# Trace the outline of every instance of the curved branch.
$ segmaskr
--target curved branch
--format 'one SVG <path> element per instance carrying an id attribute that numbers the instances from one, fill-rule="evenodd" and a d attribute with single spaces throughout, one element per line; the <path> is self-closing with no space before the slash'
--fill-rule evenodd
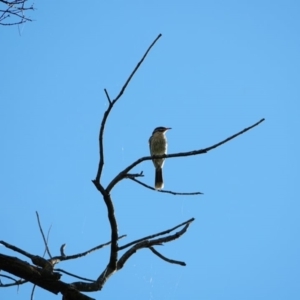
<path id="1" fill-rule="evenodd" d="M 145 187 L 154 191 L 164 193 L 168 193 L 174 195 L 203 195 L 203 193 L 199 192 L 186 192 L 188 193 L 180 192 L 175 192 L 167 190 L 157 190 L 154 188 L 136 179 L 132 177 L 127 177 L 130 179 Z"/>
<path id="2" fill-rule="evenodd" d="M 129 247 L 133 245 L 141 242 L 147 240 L 155 238 L 155 237 L 167 234 L 175 230 L 176 229 L 185 225 L 189 225 L 191 223 L 196 219 L 192 218 L 172 228 L 155 234 L 147 236 L 137 240 L 133 241 L 118 248 L 119 251 Z"/>
<path id="3" fill-rule="evenodd" d="M 124 254 L 119 260 L 118 263 L 118 270 L 122 268 L 128 259 L 136 252 L 141 249 L 145 248 L 149 248 L 155 245 L 161 245 L 179 238 L 181 236 L 186 232 L 190 224 L 191 223 L 189 223 L 184 226 L 184 228 L 172 235 L 153 240 L 145 240 L 141 242 L 136 244 L 127 251 Z"/>
<path id="4" fill-rule="evenodd" d="M 156 255 L 163 260 L 164 260 L 170 263 L 177 264 L 182 266 L 186 266 L 186 263 L 185 262 L 169 259 L 168 258 L 164 256 L 156 250 L 155 251 L 154 247 L 149 247 L 150 250 Z"/>
<path id="5" fill-rule="evenodd" d="M 48 254 L 51 259 L 52 257 L 52 256 L 49 249 L 48 244 L 48 238 L 50 229 L 49 229 L 47 237 L 47 240 L 46 238 L 43 231 L 40 221 L 39 215 L 37 211 L 36 212 L 36 213 L 38 224 L 41 234 L 42 235 L 45 246 L 45 250 Z"/>
<path id="6" fill-rule="evenodd" d="M 194 217 L 168 230 L 140 239 L 118 248 L 118 250 L 124 249 L 134 244 L 135 245 L 131 248 L 118 260 L 116 269 L 112 268 L 109 264 L 95 282 L 91 283 L 81 282 L 73 282 L 72 286 L 76 287 L 79 291 L 88 292 L 101 290 L 103 286 L 106 282 L 115 272 L 123 267 L 125 263 L 129 258 L 133 254 L 140 249 L 150 247 L 154 245 L 160 245 L 164 243 L 169 242 L 178 238 L 185 233 L 188 228 L 190 223 L 194 221 Z M 172 235 L 161 238 L 154 240 L 147 240 L 160 235 L 166 234 L 182 226 L 184 226 L 184 228 Z"/>
<path id="7" fill-rule="evenodd" d="M 79 276 L 72 273 L 71 273 L 59 268 L 53 270 L 56 271 L 61 272 L 73 277 L 86 281 L 93 282 L 95 281 L 84 277 Z"/>
<path id="8" fill-rule="evenodd" d="M 157 41 L 157 40 L 163 35 L 159 34 L 149 47 L 130 75 L 123 86 L 116 98 L 112 101 L 111 101 L 107 91 L 106 89 L 104 90 L 109 102 L 109 106 L 107 110 L 105 112 L 103 116 L 100 128 L 99 137 L 99 145 L 100 159 L 99 161 L 97 174 L 95 180 L 95 181 L 99 183 L 102 172 L 104 164 L 104 147 L 103 142 L 104 130 L 106 122 L 110 112 L 115 104 L 123 94 L 129 83 L 136 72 L 148 54 L 151 49 Z"/>
<path id="9" fill-rule="evenodd" d="M 0 279 L 0 287 L 5 287 L 16 286 L 16 285 L 18 286 L 22 284 L 29 282 L 26 280 L 21 279 L 17 280 L 10 276 L 2 274 L 0 274 L 0 277 L 6 278 L 11 280 L 15 282 L 14 283 L 6 284 L 2 284 Z"/>

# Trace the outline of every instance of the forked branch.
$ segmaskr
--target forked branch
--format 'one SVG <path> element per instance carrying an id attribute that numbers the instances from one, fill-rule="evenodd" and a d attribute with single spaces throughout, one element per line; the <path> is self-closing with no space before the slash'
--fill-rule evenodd
<path id="1" fill-rule="evenodd" d="M 120 181 L 127 177 L 127 173 L 136 166 L 144 161 L 151 160 L 154 158 L 168 158 L 183 157 L 197 155 L 204 154 L 226 143 L 240 135 L 241 135 L 246 132 L 257 126 L 265 120 L 264 118 L 252 125 L 225 139 L 220 142 L 206 148 L 202 149 L 185 152 L 176 153 L 172 154 L 168 154 L 156 156 L 149 156 L 143 157 L 137 160 L 127 167 L 116 176 L 109 184 L 106 190 L 110 192 L 115 185 Z"/>
<path id="2" fill-rule="evenodd" d="M 122 268 L 128 259 L 136 252 L 144 248 L 150 248 L 156 245 L 161 245 L 179 238 L 180 237 L 186 232 L 188 228 L 191 223 L 194 219 L 192 219 L 192 221 L 187 221 L 184 227 L 179 231 L 172 235 L 170 235 L 156 239 L 148 240 L 150 239 L 145 239 L 137 243 L 128 250 L 125 253 L 119 260 L 118 263 L 118 270 Z M 185 263 L 177 263 L 181 265 L 185 265 Z M 168 259 L 163 259 L 169 262 L 171 262 L 170 260 L 168 261 Z"/>
<path id="3" fill-rule="evenodd" d="M 154 46 L 157 41 L 162 35 L 160 33 L 148 48 L 145 53 L 132 72 L 121 89 L 119 93 L 115 99 L 111 100 L 109 95 L 106 89 L 104 90 L 108 100 L 109 104 L 109 105 L 103 116 L 100 128 L 99 137 L 99 154 L 100 158 L 99 160 L 98 169 L 96 177 L 94 181 L 98 182 L 99 184 L 104 164 L 104 144 L 103 139 L 104 135 L 104 131 L 107 119 L 113 107 L 123 94 L 128 85 L 132 78 L 143 62 L 153 46 Z"/>

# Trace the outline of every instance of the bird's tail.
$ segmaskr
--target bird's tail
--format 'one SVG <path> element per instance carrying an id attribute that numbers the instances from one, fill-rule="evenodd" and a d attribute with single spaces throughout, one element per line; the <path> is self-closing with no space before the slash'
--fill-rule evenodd
<path id="1" fill-rule="evenodd" d="M 155 177 L 155 189 L 159 190 L 162 189 L 163 189 L 164 185 L 163 181 L 162 170 L 161 168 L 156 168 Z"/>

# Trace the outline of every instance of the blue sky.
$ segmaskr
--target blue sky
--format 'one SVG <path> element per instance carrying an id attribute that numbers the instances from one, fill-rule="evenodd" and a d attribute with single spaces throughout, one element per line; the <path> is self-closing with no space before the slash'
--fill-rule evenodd
<path id="1" fill-rule="evenodd" d="M 91 181 L 95 178 L 98 161 L 98 134 L 101 118 L 108 105 L 103 89 L 107 89 L 112 98 L 116 96 L 127 78 L 148 47 L 158 34 L 162 36 L 132 80 L 125 93 L 113 110 L 107 123 L 105 135 L 106 159 L 103 180 L 104 186 L 121 170 L 137 159 L 148 154 L 148 138 L 156 126 L 173 127 L 168 133 L 169 153 L 200 149 L 214 144 L 263 118 L 265 122 L 234 140 L 204 155 L 169 159 L 164 164 L 165 189 L 181 192 L 202 191 L 203 196 L 174 196 L 151 191 L 129 180 L 121 182 L 112 192 L 120 234 L 128 234 L 120 244 L 170 228 L 192 217 L 196 219 L 183 237 L 158 249 L 163 255 L 186 262 L 186 267 L 168 264 L 146 250 L 140 251 L 130 259 L 122 270 L 109 279 L 103 290 L 89 295 L 97 299 L 201 299 L 205 300 L 234 299 L 300 299 L 299 197 L 295 187 L 299 184 L 300 75 L 299 1 L 155 1 L 150 3 L 145 1 L 110 1 L 104 4 L 94 0 L 85 5 L 81 2 L 36 2 L 37 11 L 29 13 L 35 21 L 19 27 L 1 27 L 0 40 L 2 53 L 0 103 L 1 166 L 0 173 L 1 198 L 0 239 L 40 256 L 44 250 L 35 215 L 38 210 L 45 232 L 51 226 L 49 245 L 53 255 L 58 255 L 61 244 L 66 243 L 66 254 L 74 254 L 108 241 L 110 233 L 104 203 Z M 61 263 L 58 267 L 92 279 L 97 278 L 107 264 L 108 248 L 71 263 Z M 0 289 L 2 299 L 30 299 L 31 285 L 24 285 L 19 288 Z M 154 167 L 148 160 L 135 168 L 135 172 L 144 171 L 143 182 L 152 185 L 154 181 Z M 58 297 L 36 288 L 35 299 L 54 299 Z M 12 252 L 0 246 L 0 252 L 15 256 Z M 75 281 L 64 274 L 62 280 L 69 282 Z"/>

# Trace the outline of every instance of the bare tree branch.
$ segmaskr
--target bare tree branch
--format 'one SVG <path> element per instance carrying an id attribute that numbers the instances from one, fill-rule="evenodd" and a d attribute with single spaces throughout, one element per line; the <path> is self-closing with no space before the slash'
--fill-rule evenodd
<path id="1" fill-rule="evenodd" d="M 14 283 L 6 284 L 0 284 L 0 288 L 5 287 L 18 286 L 24 284 L 28 282 L 28 280 L 22 280 L 24 279 L 20 280 L 19 280 Z M 0 276 L 4 276 L 6 275 L 2 275 Z"/>
<path id="2" fill-rule="evenodd" d="M 120 246 L 118 250 L 120 251 L 131 246 L 141 242 L 147 240 L 163 235 L 168 234 L 173 231 L 177 229 L 178 228 L 191 223 L 196 219 L 192 218 L 172 228 L 155 234 L 147 236 L 137 240 L 131 242 L 122 246 Z"/>
<path id="3" fill-rule="evenodd" d="M 107 109 L 104 113 L 100 127 L 99 136 L 99 161 L 97 173 L 96 178 L 92 181 L 97 189 L 102 195 L 107 208 L 108 214 L 108 218 L 110 223 L 111 231 L 111 246 L 110 257 L 109 262 L 106 268 L 98 278 L 97 281 L 101 288 L 108 278 L 117 270 L 118 248 L 117 239 L 118 241 L 118 229 L 116 220 L 114 212 L 114 208 L 110 193 L 110 192 L 101 185 L 100 180 L 104 164 L 104 144 L 103 140 L 105 125 L 108 117 L 112 109 L 115 104 L 123 94 L 126 88 L 134 75 L 146 57 L 149 52 L 156 42 L 161 36 L 161 33 L 157 37 L 148 48 L 142 58 L 138 63 L 128 78 L 115 99 L 111 100 L 109 95 L 106 89 L 104 90 L 106 95 L 109 102 L 109 105 Z"/>
<path id="4" fill-rule="evenodd" d="M 110 244 L 112 242 L 108 242 L 97 246 L 87 251 L 77 254 L 69 256 L 57 256 L 50 258 L 52 259 L 47 260 L 42 257 L 35 255 L 33 255 L 15 246 L 9 244 L 9 243 L 0 240 L 0 244 L 4 245 L 7 248 L 17 252 L 31 259 L 32 262 L 36 265 L 49 270 L 52 270 L 53 266 L 61 261 L 69 260 L 79 258 L 87 255 Z M 118 239 L 121 239 L 127 235 L 123 235 L 118 237 Z"/>
<path id="5" fill-rule="evenodd" d="M 23 280 L 17 280 L 10 276 L 2 274 L 0 274 L 0 277 L 6 278 L 11 280 L 14 281 L 14 284 L 11 285 L 17 285 L 24 283 L 26 282 Z M 6 286 L 6 285 L 1 284 L 0 285 L 1 287 Z M 7 285 L 7 286 L 11 286 L 9 285 Z"/>
<path id="6" fill-rule="evenodd" d="M 153 187 L 146 184 L 136 179 L 137 178 L 127 177 L 130 179 L 145 187 L 154 191 L 164 193 L 168 193 L 174 195 L 203 195 L 203 193 L 199 192 L 186 192 L 188 193 L 180 192 L 175 192 L 167 190 L 157 190 L 153 188 Z"/>
<path id="7" fill-rule="evenodd" d="M 141 60 L 138 63 L 135 68 L 130 75 L 120 91 L 116 98 L 112 101 L 111 101 L 107 91 L 106 89 L 104 90 L 109 102 L 109 106 L 107 110 L 105 112 L 102 119 L 99 135 L 99 147 L 100 157 L 96 179 L 93 181 L 99 182 L 102 172 L 104 164 L 104 147 L 103 140 L 105 124 L 110 112 L 115 104 L 123 94 L 126 88 L 134 75 L 144 60 L 151 49 L 157 41 L 162 35 L 160 33 L 157 37 L 148 48 Z"/>
<path id="8" fill-rule="evenodd" d="M 34 7 L 33 4 L 30 6 L 25 6 L 26 3 L 27 5 L 28 0 L 16 0 L 12 1 L 0 0 L 0 25 L 7 26 L 18 25 L 30 21 L 31 23 L 32 19 L 25 16 L 25 12 L 30 10 L 34 11 Z M 12 16 L 12 22 L 7 22 L 7 20 L 11 18 Z M 2 5 L 7 8 L 2 8 L 1 4 Z"/>
<path id="9" fill-rule="evenodd" d="M 106 89 L 104 89 L 104 91 L 107 97 L 109 104 L 111 104 L 111 100 L 109 95 Z"/>
<path id="10" fill-rule="evenodd" d="M 58 262 L 63 261 L 75 259 L 82 257 L 83 257 L 89 254 L 106 246 L 111 244 L 111 242 L 107 242 L 105 243 L 92 248 L 91 249 L 84 252 L 73 255 L 70 255 L 68 256 L 63 253 L 64 254 L 60 256 L 56 256 L 49 260 L 53 266 L 55 261 L 55 265 Z M 126 235 L 122 235 L 118 237 L 118 239 L 122 239 L 122 238 L 126 237 Z M 66 245 L 64 244 L 63 244 L 64 246 Z"/>
<path id="11" fill-rule="evenodd" d="M 60 281 L 61 274 L 36 267 L 29 264 L 15 257 L 0 254 L 0 265 L 1 269 L 9 273 L 27 280 L 38 286 L 55 294 L 62 293 L 66 299 L 73 300 L 94 300 L 94 299 L 82 294 L 71 285 Z"/>
<path id="12" fill-rule="evenodd" d="M 133 254 L 139 250 L 144 248 L 148 248 L 155 245 L 161 245 L 179 238 L 181 236 L 186 232 L 190 224 L 191 223 L 189 223 L 184 226 L 184 228 L 172 235 L 171 235 L 153 240 L 144 240 L 136 244 L 124 253 L 122 257 L 119 259 L 118 264 L 118 270 L 122 268 L 126 262 Z"/>
<path id="13" fill-rule="evenodd" d="M 203 149 L 185 152 L 170 154 L 150 156 L 143 157 L 137 160 L 127 167 L 122 171 L 111 181 L 106 189 L 109 193 L 115 185 L 120 181 L 125 178 L 126 178 L 126 174 L 133 168 L 142 162 L 147 160 L 151 160 L 154 158 L 167 158 L 182 157 L 195 155 L 204 154 L 226 143 L 240 135 L 253 128 L 257 126 L 265 120 L 264 118 L 252 125 L 229 137 L 220 142 L 213 145 L 209 147 Z"/>
<path id="14" fill-rule="evenodd" d="M 79 276 L 71 273 L 59 268 L 58 268 L 54 270 L 60 272 L 61 272 L 73 277 L 86 281 L 93 282 L 95 281 L 93 280 Z"/>
<path id="15" fill-rule="evenodd" d="M 141 173 L 128 173 L 126 176 L 126 178 L 132 179 L 133 178 L 140 177 L 144 177 L 143 171 L 139 172 Z"/>
<path id="16" fill-rule="evenodd" d="M 0 241 L 0 244 L 4 245 L 5 247 L 21 254 L 31 259 L 32 260 L 34 260 L 36 256 L 29 253 L 19 248 L 8 243 L 4 241 Z M 45 260 L 42 258 L 41 258 L 41 259 Z"/>
<path id="17" fill-rule="evenodd" d="M 29 299 L 33 300 L 35 298 L 33 298 L 36 285 L 33 285 L 31 294 L 31 298 Z"/>
<path id="18" fill-rule="evenodd" d="M 59 287 L 54 284 L 56 281 L 60 279 L 61 275 L 58 273 L 54 273 L 31 265 L 15 257 L 0 254 L 0 265 L 3 270 L 10 273 L 25 279 L 29 280 L 33 283 L 39 285 L 47 290 L 57 294 L 60 290 Z"/>
<path id="19" fill-rule="evenodd" d="M 150 250 L 156 255 L 162 259 L 168 262 L 173 264 L 177 264 L 182 266 L 186 266 L 186 263 L 185 262 L 169 259 L 164 256 L 161 254 L 156 250 L 152 247 L 149 247 Z"/>
<path id="20" fill-rule="evenodd" d="M 154 245 L 161 245 L 168 242 L 172 241 L 178 238 L 184 234 L 187 230 L 191 222 L 195 220 L 193 218 L 180 224 L 170 229 L 132 242 L 119 248 L 119 251 L 124 249 L 133 245 L 117 262 L 117 270 L 111 270 L 109 264 L 105 269 L 98 278 L 96 282 L 91 283 L 81 282 L 73 282 L 72 286 L 76 287 L 79 291 L 86 292 L 101 290 L 106 282 L 116 271 L 121 269 L 124 265 L 127 260 L 137 251 L 143 248 L 148 248 Z M 185 226 L 181 230 L 172 235 L 167 236 L 157 239 L 153 240 L 149 240 L 149 239 L 169 233 L 182 226 Z"/>
<path id="21" fill-rule="evenodd" d="M 64 252 L 65 246 L 66 248 L 66 243 L 62 244 L 62 246 L 60 248 L 60 252 L 62 257 L 65 257 L 66 256 Z"/>
<path id="22" fill-rule="evenodd" d="M 45 252 L 46 250 L 50 258 L 52 258 L 52 256 L 48 247 L 47 240 L 45 237 L 43 230 L 41 226 L 39 215 L 37 211 L 36 210 L 36 214 L 39 227 L 40 231 L 42 235 L 45 246 Z"/>

